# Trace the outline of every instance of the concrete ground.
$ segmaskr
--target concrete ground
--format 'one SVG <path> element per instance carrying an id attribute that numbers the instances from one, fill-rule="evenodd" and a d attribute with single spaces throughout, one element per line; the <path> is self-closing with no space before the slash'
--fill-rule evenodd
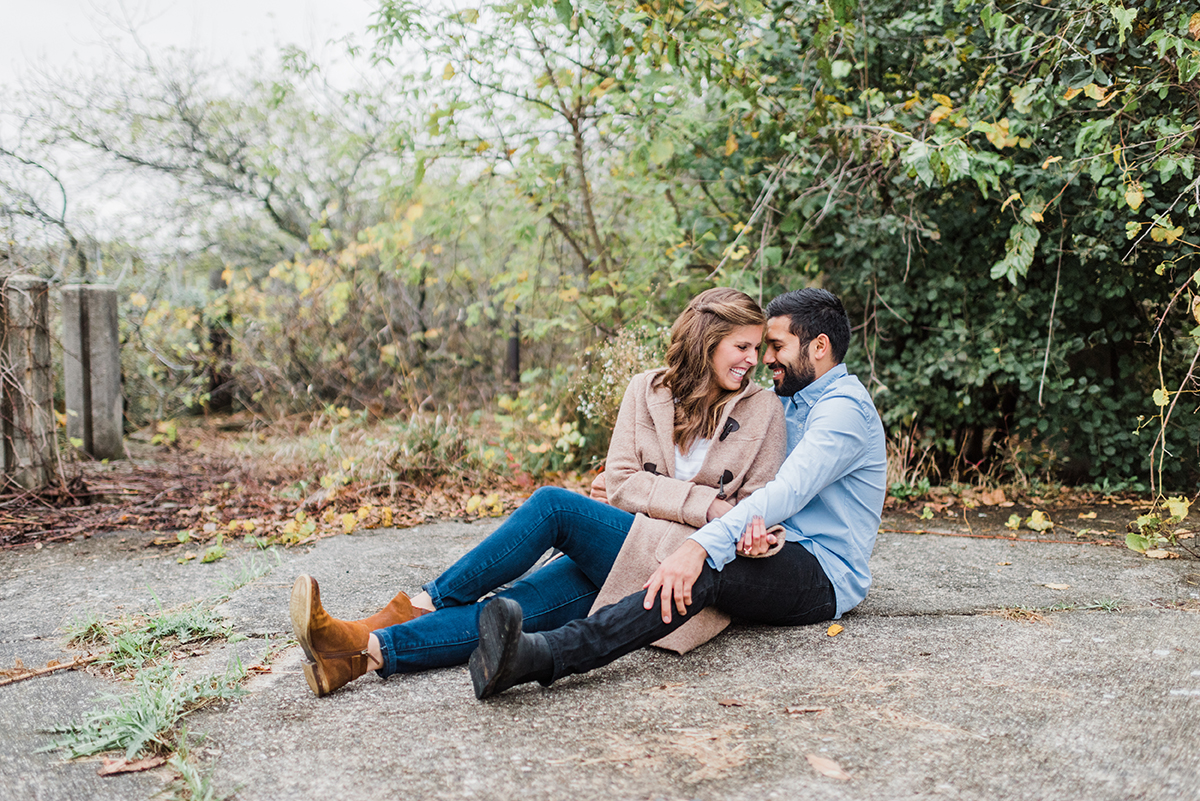
<path id="1" fill-rule="evenodd" d="M 684 657 L 651 649 L 548 689 L 525 685 L 484 704 L 474 699 L 465 667 L 381 680 L 372 674 L 326 699 L 313 698 L 303 679 L 297 646 L 276 653 L 268 672 L 254 674 L 245 697 L 192 715 L 188 730 L 209 735 L 197 754 L 213 767 L 216 788 L 246 801 L 283 798 L 534 799 L 1200 799 L 1200 566 L 1193 560 L 1152 561 L 1120 548 L 887 533 L 880 535 L 872 562 L 876 582 L 866 602 L 841 621 L 846 630 L 831 638 L 824 625 L 791 630 L 738 627 Z M 299 573 L 318 576 L 328 609 L 352 618 L 378 610 L 398 588 L 415 589 L 492 529 L 496 520 L 357 533 L 286 551 L 271 572 L 229 593 L 254 554 L 240 549 L 216 564 L 176 563 L 177 553 L 146 546 L 152 536 L 129 532 L 0 553 L 0 668 L 69 659 L 59 629 L 89 612 L 108 616 L 229 595 L 219 608 L 248 639 L 183 661 L 188 671 L 219 670 L 235 653 L 249 666 L 288 641 L 287 596 Z M 98 760 L 68 761 L 45 751 L 48 726 L 76 720 L 105 694 L 129 692 L 126 683 L 68 670 L 0 688 L 0 799 L 150 799 L 170 777 L 166 769 L 100 778 Z"/>

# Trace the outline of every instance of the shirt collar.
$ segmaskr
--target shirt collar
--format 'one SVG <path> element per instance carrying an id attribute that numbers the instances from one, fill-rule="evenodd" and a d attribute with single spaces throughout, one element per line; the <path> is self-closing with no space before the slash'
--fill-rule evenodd
<path id="1" fill-rule="evenodd" d="M 840 363 L 832 368 L 818 379 L 790 398 L 791 404 L 798 407 L 801 402 L 810 409 L 834 381 L 849 374 L 844 363 Z"/>

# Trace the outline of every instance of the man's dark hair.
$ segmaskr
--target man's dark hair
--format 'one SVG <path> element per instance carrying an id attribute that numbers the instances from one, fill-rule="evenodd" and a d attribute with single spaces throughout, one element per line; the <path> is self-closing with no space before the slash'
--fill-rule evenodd
<path id="1" fill-rule="evenodd" d="M 767 307 L 766 312 L 768 318 L 787 316 L 790 320 L 789 331 L 800 339 L 802 344 L 806 344 L 822 333 L 827 336 L 831 344 L 834 361 L 839 364 L 844 360 L 850 341 L 850 323 L 842 303 L 836 296 L 826 290 L 812 287 L 785 293 L 771 300 Z"/>

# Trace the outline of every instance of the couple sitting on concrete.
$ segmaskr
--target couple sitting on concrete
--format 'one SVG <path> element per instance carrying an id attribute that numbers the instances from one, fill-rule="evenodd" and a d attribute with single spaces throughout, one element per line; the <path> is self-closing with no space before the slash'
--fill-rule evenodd
<path id="1" fill-rule="evenodd" d="M 783 294 L 768 304 L 766 315 L 748 295 L 718 287 L 696 296 L 673 324 L 665 368 L 636 375 L 625 392 L 601 480 L 593 488 L 593 499 L 560 488 L 541 488 L 494 532 L 411 599 L 401 592 L 381 612 L 359 621 L 334 620 L 322 607 L 316 579 L 302 574 L 293 585 L 290 608 L 292 625 L 306 657 L 304 673 L 313 692 L 323 697 L 374 668 L 381 677 L 468 662 L 476 695 L 480 700 L 535 679 L 545 685 L 565 676 L 586 672 L 652 643 L 683 653 L 717 635 L 733 618 L 778 626 L 811 624 L 839 617 L 863 600 L 870 582 L 869 562 L 886 492 L 884 431 L 869 394 L 842 363 L 850 340 L 850 324 L 841 302 L 828 291 L 810 288 Z M 751 382 L 765 328 L 764 361 L 772 371 L 775 395 Z M 481 603 L 481 598 L 522 576 L 551 548 L 563 554 Z"/>

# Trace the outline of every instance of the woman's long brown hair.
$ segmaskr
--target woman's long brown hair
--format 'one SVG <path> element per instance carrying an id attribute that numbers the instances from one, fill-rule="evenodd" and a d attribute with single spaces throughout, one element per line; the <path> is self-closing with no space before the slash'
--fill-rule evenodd
<path id="1" fill-rule="evenodd" d="M 747 294 L 729 288 L 713 288 L 697 295 L 674 322 L 666 358 L 667 368 L 657 381 L 669 390 L 676 401 L 673 440 L 681 452 L 688 453 L 695 438 L 713 438 L 724 407 L 740 390 L 730 391 L 719 386 L 712 364 L 712 357 L 719 343 L 735 329 L 750 325 L 763 326 L 766 321 L 763 311 Z M 747 374 L 742 381 L 742 389 L 751 377 Z"/>

